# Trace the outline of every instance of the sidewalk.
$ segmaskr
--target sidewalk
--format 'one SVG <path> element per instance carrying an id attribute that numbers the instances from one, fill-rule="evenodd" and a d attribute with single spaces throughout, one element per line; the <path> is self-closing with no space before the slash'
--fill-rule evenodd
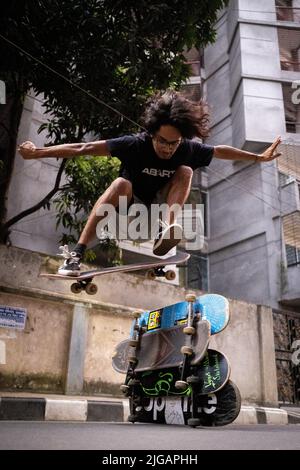
<path id="1" fill-rule="evenodd" d="M 0 395 L 0 420 L 20 420 L 41 421 L 45 420 L 50 421 L 89 421 L 118 422 L 127 421 L 129 413 L 129 404 L 128 399 L 116 398 L 103 396 L 97 397 L 74 396 L 25 393 L 3 392 Z"/>
<path id="2" fill-rule="evenodd" d="M 0 395 L 0 420 L 61 421 L 73 421 L 126 422 L 129 414 L 129 399 L 115 398 L 107 396 L 93 397 L 40 394 L 8 392 L 2 392 Z M 291 423 L 293 424 L 300 423 L 300 407 L 292 407 L 272 408 L 248 406 L 242 406 L 240 414 L 234 423 L 238 425 L 263 424 L 282 425 Z"/>

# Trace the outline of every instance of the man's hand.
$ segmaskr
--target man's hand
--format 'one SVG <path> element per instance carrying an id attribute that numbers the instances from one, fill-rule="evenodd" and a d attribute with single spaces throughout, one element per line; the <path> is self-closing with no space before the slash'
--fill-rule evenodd
<path id="1" fill-rule="evenodd" d="M 258 155 L 256 161 L 261 162 L 266 162 L 274 160 L 276 158 L 277 158 L 282 155 L 282 154 L 277 151 L 277 147 L 280 145 L 281 141 L 281 137 L 277 137 L 277 138 L 271 146 L 266 149 L 263 153 Z"/>
<path id="2" fill-rule="evenodd" d="M 25 142 L 21 144 L 18 148 L 18 150 L 23 158 L 26 159 L 33 159 L 38 158 L 36 146 L 30 141 L 25 141 Z"/>

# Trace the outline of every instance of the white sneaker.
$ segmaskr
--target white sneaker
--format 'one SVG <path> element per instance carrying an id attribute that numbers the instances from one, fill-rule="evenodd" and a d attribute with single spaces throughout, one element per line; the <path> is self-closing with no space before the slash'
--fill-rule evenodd
<path id="1" fill-rule="evenodd" d="M 59 249 L 63 252 L 58 255 L 61 256 L 65 258 L 65 260 L 62 266 L 60 266 L 58 270 L 58 274 L 69 276 L 79 276 L 80 274 L 80 262 L 81 258 L 79 254 L 75 252 L 69 252 L 68 245 L 63 245 L 65 246 L 60 246 Z"/>
<path id="2" fill-rule="evenodd" d="M 153 253 L 157 256 L 163 256 L 166 254 L 182 240 L 183 235 L 183 231 L 182 227 L 178 224 L 173 224 L 169 225 L 163 222 L 164 221 L 159 221 L 160 225 L 158 233 L 154 241 L 153 249 Z"/>

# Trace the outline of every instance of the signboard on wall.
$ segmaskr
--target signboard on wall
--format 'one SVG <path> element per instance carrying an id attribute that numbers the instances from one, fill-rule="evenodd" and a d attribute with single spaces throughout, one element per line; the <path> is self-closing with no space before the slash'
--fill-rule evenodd
<path id="1" fill-rule="evenodd" d="M 11 328 L 15 329 L 22 330 L 25 328 L 26 317 L 27 313 L 26 309 L 17 307 L 3 306 L 0 305 L 0 327 L 5 328 Z"/>

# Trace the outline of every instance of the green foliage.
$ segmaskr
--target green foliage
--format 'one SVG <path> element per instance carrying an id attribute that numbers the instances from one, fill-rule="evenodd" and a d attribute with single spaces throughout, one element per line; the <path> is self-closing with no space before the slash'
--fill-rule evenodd
<path id="1" fill-rule="evenodd" d="M 214 23 L 217 17 L 217 10 L 226 4 L 227 0 L 174 0 L 166 2 L 159 0 L 61 0 L 14 0 L 6 0 L 1 7 L 0 33 L 20 46 L 34 57 L 40 59 L 38 63 L 0 38 L 0 74 L 9 80 L 8 93 L 25 92 L 31 87 L 38 93 L 45 93 L 45 110 L 52 114 L 48 128 L 51 143 L 73 140 L 90 132 L 105 137 L 111 137 L 132 129 L 132 124 L 96 102 L 61 77 L 66 78 L 133 119 L 137 120 L 146 97 L 155 90 L 167 88 L 171 84 L 178 86 L 190 75 L 183 54 L 184 48 L 202 47 L 215 39 Z M 41 65 L 43 63 L 59 73 L 60 77 Z"/>
<path id="2" fill-rule="evenodd" d="M 89 140 L 91 135 L 98 139 L 111 137 L 138 130 L 137 126 L 93 99 L 93 95 L 132 120 L 138 122 L 144 102 L 153 92 L 171 86 L 178 88 L 191 72 L 183 54 L 185 48 L 202 47 L 215 40 L 214 24 L 217 18 L 217 10 L 228 4 L 227 0 L 115 0 L 5 0 L 1 5 L 0 34 L 21 47 L 32 56 L 22 52 L 0 37 L 0 78 L 6 82 L 7 95 L 21 99 L 30 88 L 44 96 L 44 108 L 50 118 L 40 130 L 47 130 L 47 136 L 51 144 Z M 66 170 L 67 182 L 56 201 L 58 212 L 57 222 L 70 232 L 63 237 L 74 240 L 83 227 L 87 212 L 116 174 L 116 164 L 99 159 L 81 159 L 68 162 Z M 74 88 L 72 82 L 83 89 Z"/>
<path id="3" fill-rule="evenodd" d="M 66 182 L 62 187 L 58 196 L 54 201 L 57 211 L 57 228 L 60 224 L 69 232 L 63 234 L 62 243 L 65 244 L 76 242 L 78 235 L 82 230 L 86 222 L 87 216 L 98 199 L 105 190 L 118 175 L 120 162 L 117 158 L 95 157 L 79 157 L 75 159 L 68 160 L 65 169 Z"/>

